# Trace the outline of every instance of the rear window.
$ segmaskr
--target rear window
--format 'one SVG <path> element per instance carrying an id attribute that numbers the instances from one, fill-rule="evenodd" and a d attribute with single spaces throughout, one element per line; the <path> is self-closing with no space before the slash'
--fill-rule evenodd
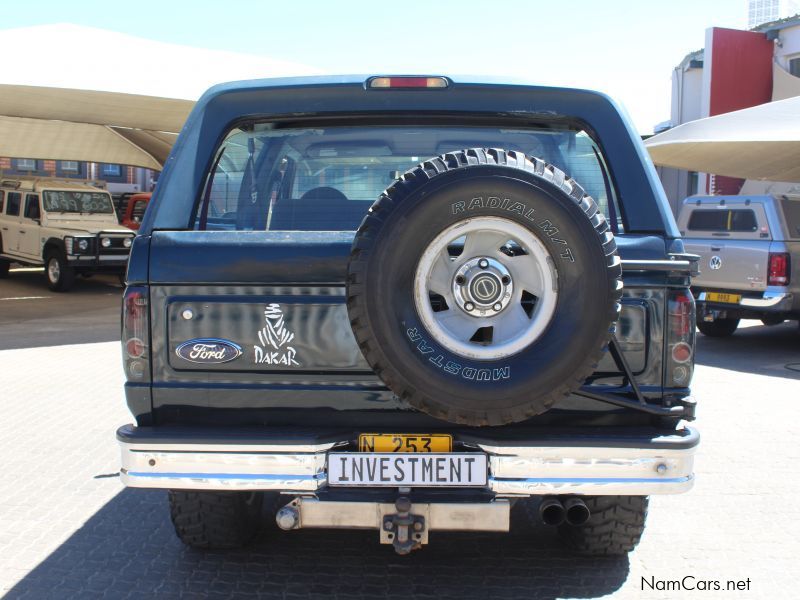
<path id="1" fill-rule="evenodd" d="M 217 230 L 320 231 L 354 231 L 373 202 L 402 174 L 428 158 L 469 147 L 489 147 L 520 151 L 551 163 L 576 179 L 596 201 L 615 227 L 618 221 L 613 189 L 604 174 L 602 154 L 586 132 L 567 129 L 510 129 L 493 127 L 403 126 L 284 128 L 266 123 L 233 130 L 222 143 L 207 181 L 194 224 L 195 229 Z"/>
<path id="2" fill-rule="evenodd" d="M 750 209 L 700 209 L 692 211 L 687 228 L 692 231 L 735 232 L 754 232 L 758 229 L 757 220 L 754 211 Z"/>

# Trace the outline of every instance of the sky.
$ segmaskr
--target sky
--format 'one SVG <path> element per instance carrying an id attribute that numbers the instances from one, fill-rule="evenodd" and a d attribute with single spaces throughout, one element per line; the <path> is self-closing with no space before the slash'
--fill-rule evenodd
<path id="1" fill-rule="evenodd" d="M 59 23 L 69 23 L 111 30 L 163 42 L 263 56 L 302 64 L 330 74 L 360 73 L 467 74 L 520 78 L 542 84 L 587 88 L 605 92 L 624 105 L 641 134 L 652 133 L 654 125 L 669 118 L 671 72 L 687 53 L 703 47 L 707 27 L 746 28 L 747 0 L 571 0 L 495 2 L 484 0 L 371 1 L 353 0 L 259 0 L 138 0 L 134 2 L 108 0 L 0 0 L 0 29 Z M 158 71 L 158 64 L 126 65 L 132 71 Z M 4 52 L 4 60 L 25 60 L 23 47 L 14 53 Z M 47 48 L 47 38 L 30 42 Z M 57 61 L 59 47 L 51 48 Z"/>

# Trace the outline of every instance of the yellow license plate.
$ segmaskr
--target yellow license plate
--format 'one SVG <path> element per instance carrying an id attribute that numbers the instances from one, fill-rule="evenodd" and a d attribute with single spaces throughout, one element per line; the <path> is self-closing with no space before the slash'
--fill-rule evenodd
<path id="1" fill-rule="evenodd" d="M 385 453 L 394 452 L 444 453 L 452 452 L 452 436 L 447 434 L 359 434 L 359 452 L 368 452 Z"/>
<path id="2" fill-rule="evenodd" d="M 739 304 L 742 296 L 738 294 L 722 293 L 712 292 L 706 293 L 706 301 L 712 302 L 716 302 L 734 304 Z"/>

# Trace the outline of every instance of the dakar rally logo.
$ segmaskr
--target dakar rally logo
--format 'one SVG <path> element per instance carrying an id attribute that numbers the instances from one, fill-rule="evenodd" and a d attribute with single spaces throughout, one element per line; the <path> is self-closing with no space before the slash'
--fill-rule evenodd
<path id="1" fill-rule="evenodd" d="M 296 350 L 290 345 L 296 335 L 286 328 L 284 315 L 278 303 L 272 303 L 267 305 L 264 312 L 265 320 L 265 326 L 258 333 L 258 338 L 261 345 L 254 346 L 256 364 L 295 366 L 301 366 L 295 359 Z"/>

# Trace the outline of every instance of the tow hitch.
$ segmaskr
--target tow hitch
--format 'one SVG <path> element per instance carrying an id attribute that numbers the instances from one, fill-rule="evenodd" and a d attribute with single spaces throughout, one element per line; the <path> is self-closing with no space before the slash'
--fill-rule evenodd
<path id="1" fill-rule="evenodd" d="M 400 495 L 394 503 L 343 501 L 323 501 L 311 496 L 296 497 L 277 512 L 276 521 L 280 529 L 289 530 L 307 528 L 378 529 L 381 544 L 392 544 L 397 554 L 406 555 L 428 543 L 429 531 L 490 531 L 509 532 L 510 512 L 509 500 L 501 499 L 479 503 L 412 503 L 408 496 Z"/>
<path id="2" fill-rule="evenodd" d="M 419 549 L 423 543 L 427 543 L 427 532 L 425 526 L 426 521 L 424 516 L 411 514 L 412 504 L 408 497 L 402 496 L 395 501 L 396 514 L 384 514 L 381 532 L 381 543 L 392 543 L 397 553 L 401 555 L 409 554 L 413 550 Z"/>

